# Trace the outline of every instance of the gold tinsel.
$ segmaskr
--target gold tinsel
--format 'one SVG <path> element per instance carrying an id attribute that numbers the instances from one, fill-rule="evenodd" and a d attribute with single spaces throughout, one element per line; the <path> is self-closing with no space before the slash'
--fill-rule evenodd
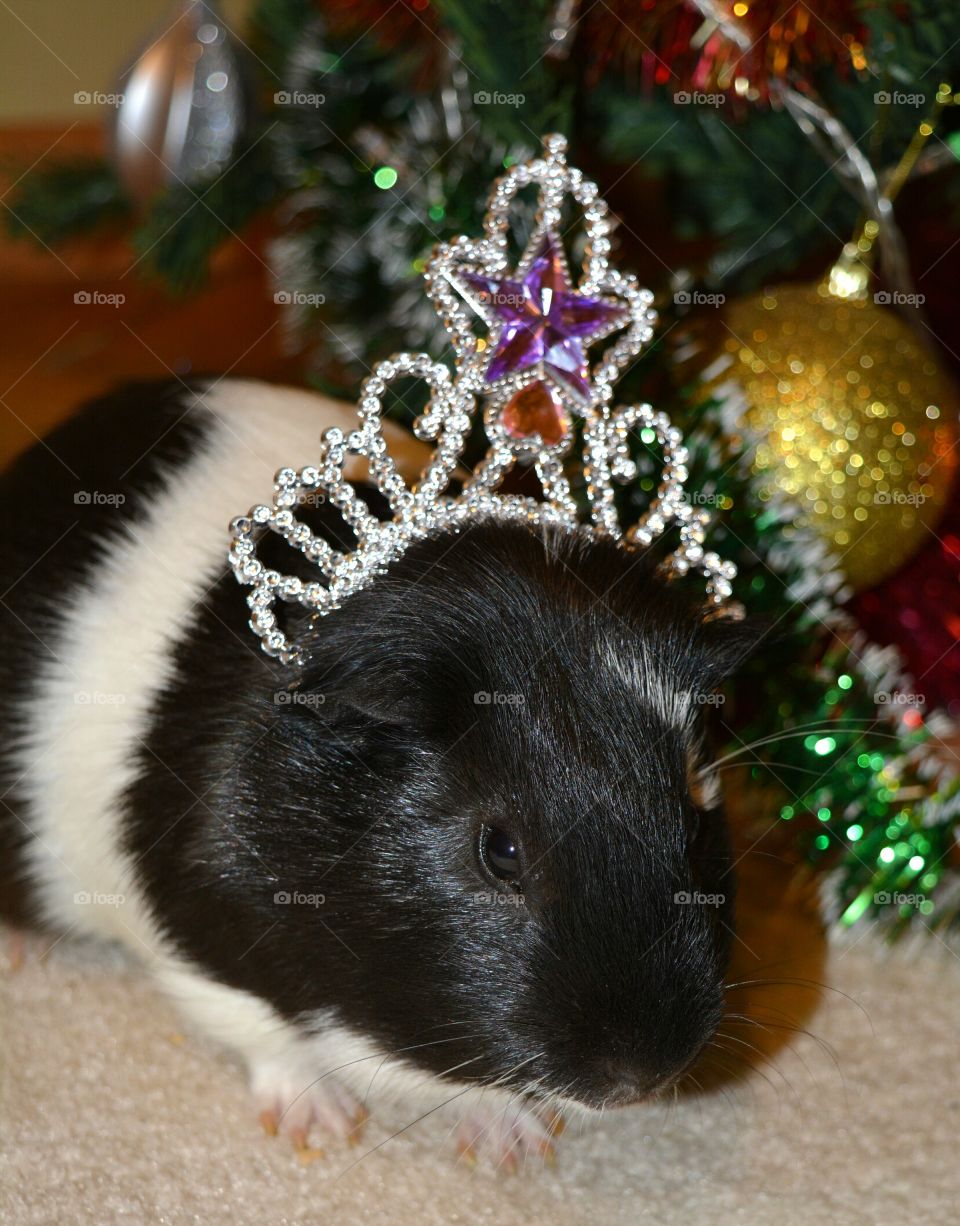
<path id="1" fill-rule="evenodd" d="M 733 304 L 725 310 L 726 349 L 734 361 L 715 381 L 737 378 L 749 405 L 740 424 L 756 443 L 755 468 L 761 478 L 760 497 L 768 500 L 776 489 L 796 502 L 800 516 L 832 545 L 849 580 L 858 589 L 871 586 L 897 570 L 929 537 L 945 505 L 956 464 L 957 408 L 950 386 L 936 359 L 895 311 L 868 299 L 844 300 L 831 294 L 826 286 L 790 285 Z"/>

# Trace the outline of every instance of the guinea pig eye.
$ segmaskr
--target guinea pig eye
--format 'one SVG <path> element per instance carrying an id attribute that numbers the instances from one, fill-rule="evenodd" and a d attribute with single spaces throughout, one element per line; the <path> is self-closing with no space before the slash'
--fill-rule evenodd
<path id="1" fill-rule="evenodd" d="M 507 882 L 516 882 L 520 875 L 520 863 L 519 850 L 516 839 L 501 828 L 483 825 L 480 832 L 478 850 L 481 863 L 488 873 L 494 877 Z"/>

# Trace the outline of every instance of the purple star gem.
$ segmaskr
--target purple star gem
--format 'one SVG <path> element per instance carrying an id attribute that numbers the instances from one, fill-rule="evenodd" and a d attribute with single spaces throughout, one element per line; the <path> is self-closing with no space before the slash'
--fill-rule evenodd
<path id="1" fill-rule="evenodd" d="M 589 368 L 585 348 L 590 342 L 628 319 L 627 308 L 596 297 L 590 297 L 571 289 L 559 242 L 549 230 L 540 240 L 523 280 L 508 277 L 497 279 L 470 272 L 460 273 L 461 280 L 478 293 L 480 305 L 488 308 L 504 324 L 495 350 L 491 357 L 485 376 L 488 383 L 542 363 L 545 371 L 576 393 L 583 401 L 590 401 Z"/>

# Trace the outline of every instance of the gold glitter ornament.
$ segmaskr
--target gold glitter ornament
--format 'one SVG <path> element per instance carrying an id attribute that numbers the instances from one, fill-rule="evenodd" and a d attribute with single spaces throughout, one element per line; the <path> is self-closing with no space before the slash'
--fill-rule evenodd
<path id="1" fill-rule="evenodd" d="M 797 284 L 778 287 L 725 308 L 726 348 L 731 360 L 711 381 L 711 388 L 735 377 L 748 404 L 739 424 L 756 443 L 754 466 L 760 477 L 760 497 L 768 501 L 776 490 L 796 502 L 799 516 L 832 546 L 848 579 L 856 589 L 868 588 L 896 571 L 927 539 L 943 511 L 957 462 L 957 403 L 954 390 L 930 350 L 894 311 L 865 298 L 842 299 L 826 285 Z"/>

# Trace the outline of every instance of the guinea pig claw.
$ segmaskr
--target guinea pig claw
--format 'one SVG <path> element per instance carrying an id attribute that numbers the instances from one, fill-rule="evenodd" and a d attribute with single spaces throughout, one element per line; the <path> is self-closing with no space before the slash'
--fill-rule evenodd
<path id="1" fill-rule="evenodd" d="M 23 967 L 26 960 L 26 940 L 22 931 L 14 930 L 9 935 L 7 940 L 8 960 L 8 970 L 10 974 L 17 974 Z"/>
<path id="2" fill-rule="evenodd" d="M 468 1142 L 459 1142 L 457 1145 L 458 1162 L 462 1161 L 466 1166 L 473 1167 L 477 1165 L 477 1154 L 472 1144 Z"/>
<path id="3" fill-rule="evenodd" d="M 306 1165 L 324 1156 L 324 1151 L 318 1147 L 314 1147 L 309 1144 L 306 1131 L 302 1129 L 293 1129 L 290 1135 L 299 1163 Z"/>
<path id="4" fill-rule="evenodd" d="M 507 1150 L 497 1164 L 497 1168 L 503 1173 L 509 1175 L 513 1175 L 517 1173 L 518 1169 L 518 1162 L 515 1147 Z"/>
<path id="5" fill-rule="evenodd" d="M 352 1126 L 347 1136 L 347 1141 L 350 1146 L 355 1147 L 361 1143 L 365 1129 L 366 1124 L 369 1118 L 369 1112 L 361 1103 L 357 1108 L 352 1121 Z"/>
<path id="6" fill-rule="evenodd" d="M 551 1168 L 555 1166 L 556 1162 L 556 1149 L 550 1140 L 543 1140 L 536 1148 L 544 1164 Z"/>
<path id="7" fill-rule="evenodd" d="M 565 1130 L 566 1125 L 563 1117 L 559 1112 L 553 1111 L 549 1111 L 544 1114 L 543 1118 L 548 1134 L 554 1138 L 559 1138 Z"/>
<path id="8" fill-rule="evenodd" d="M 312 1161 L 323 1152 L 309 1144 L 310 1133 L 331 1135 L 354 1145 L 358 1144 L 368 1113 L 349 1090 L 333 1077 L 316 1075 L 312 1068 L 290 1067 L 266 1062 L 251 1069 L 251 1085 L 261 1127 L 268 1136 L 284 1136 L 289 1138 L 301 1161 Z"/>
<path id="9" fill-rule="evenodd" d="M 456 1143 L 458 1158 L 471 1166 L 476 1164 L 481 1153 L 490 1160 L 496 1170 L 502 1174 L 515 1174 L 529 1162 L 539 1160 L 547 1166 L 553 1166 L 556 1158 L 554 1140 L 558 1132 L 556 1112 L 549 1117 L 527 1107 L 515 1113 L 505 1113 L 502 1107 L 491 1104 L 488 1110 L 475 1110 L 462 1121 Z"/>

